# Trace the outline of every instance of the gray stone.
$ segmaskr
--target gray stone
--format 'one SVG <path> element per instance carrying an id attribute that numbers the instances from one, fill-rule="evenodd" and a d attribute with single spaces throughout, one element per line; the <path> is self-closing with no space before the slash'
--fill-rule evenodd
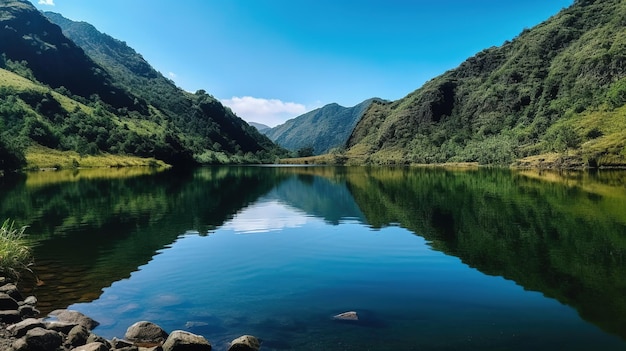
<path id="1" fill-rule="evenodd" d="M 333 319 L 337 320 L 348 321 L 358 321 L 359 319 L 357 313 L 353 311 L 348 311 L 350 312 L 346 312 L 333 316 Z"/>
<path id="2" fill-rule="evenodd" d="M 104 337 L 91 333 L 88 338 L 87 340 L 87 344 L 93 343 L 97 343 L 98 342 L 104 344 L 107 348 L 108 349 L 112 349 L 113 347 L 113 345 L 107 340 Z"/>
<path id="3" fill-rule="evenodd" d="M 15 310 L 19 309 L 19 305 L 17 301 L 6 293 L 0 293 L 0 311 Z"/>
<path id="4" fill-rule="evenodd" d="M 147 348 L 139 348 L 139 351 L 163 351 L 163 350 L 162 346 L 158 345 L 153 347 Z"/>
<path id="5" fill-rule="evenodd" d="M 30 330 L 36 328 L 45 328 L 44 323 L 39 319 L 29 318 L 18 323 L 11 325 L 6 328 L 14 337 L 20 338 L 24 336 Z"/>
<path id="6" fill-rule="evenodd" d="M 36 297 L 31 295 L 32 296 L 28 296 L 25 300 L 24 298 L 24 304 L 29 305 L 35 307 L 38 301 Z"/>
<path id="7" fill-rule="evenodd" d="M 228 351 L 259 351 L 260 347 L 260 341 L 256 337 L 249 335 L 245 335 L 233 340 L 230 344 Z"/>
<path id="8" fill-rule="evenodd" d="M 211 345 L 204 337 L 190 333 L 186 331 L 176 330 L 171 333 L 163 345 L 163 351 L 211 351 L 212 347 Z"/>
<path id="9" fill-rule="evenodd" d="M 2 322 L 8 324 L 13 324 L 22 321 L 22 318 L 18 310 L 3 310 L 5 311 L 0 311 L 0 322 Z"/>
<path id="10" fill-rule="evenodd" d="M 47 329 L 67 334 L 69 333 L 71 329 L 80 324 L 76 323 L 72 323 L 56 321 L 45 321 L 46 329 Z"/>
<path id="11" fill-rule="evenodd" d="M 69 346 L 75 347 L 85 345 L 90 334 L 90 332 L 84 325 L 78 325 L 73 328 L 70 331 L 67 335 L 66 340 L 66 344 L 71 345 Z"/>
<path id="12" fill-rule="evenodd" d="M 62 322 L 79 324 L 85 326 L 89 330 L 93 329 L 100 324 L 99 323 L 81 313 L 77 311 L 69 310 L 55 310 L 48 315 L 54 317 L 59 321 Z"/>
<path id="13" fill-rule="evenodd" d="M 168 337 L 168 333 L 164 331 L 161 327 L 151 322 L 145 321 L 141 321 L 134 324 L 128 328 L 124 338 L 135 343 L 146 344 L 155 344 L 151 346 L 158 344 L 160 344 L 165 341 Z"/>
<path id="14" fill-rule="evenodd" d="M 94 343 L 89 343 L 84 345 L 73 348 L 71 351 L 109 351 L 109 350 L 105 344 L 98 342 L 92 342 Z"/>
<path id="15" fill-rule="evenodd" d="M 15 351 L 28 351 L 28 345 L 25 338 L 22 338 L 15 340 L 12 345 L 12 349 Z"/>
<path id="16" fill-rule="evenodd" d="M 117 350 L 117 349 L 121 349 L 134 346 L 133 345 L 133 343 L 129 341 L 125 340 L 117 339 L 118 338 L 113 338 L 111 342 L 112 347 Z"/>
<path id="17" fill-rule="evenodd" d="M 61 345 L 63 341 L 62 336 L 58 333 L 54 331 L 48 330 L 41 328 L 35 328 L 28 331 L 24 337 L 27 346 L 27 350 L 32 351 L 46 351 L 55 350 Z"/>
<path id="18" fill-rule="evenodd" d="M 11 283 L 7 284 L 5 284 L 1 286 L 0 287 L 0 293 L 4 293 L 8 295 L 17 301 L 22 301 L 23 299 L 22 295 L 21 294 L 15 285 Z"/>

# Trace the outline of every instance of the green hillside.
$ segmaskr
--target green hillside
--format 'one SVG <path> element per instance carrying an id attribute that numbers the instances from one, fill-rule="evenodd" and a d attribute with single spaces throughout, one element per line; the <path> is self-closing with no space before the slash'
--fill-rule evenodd
<path id="1" fill-rule="evenodd" d="M 293 151 L 308 149 L 310 153 L 318 155 L 326 153 L 334 148 L 343 147 L 355 126 L 371 103 L 378 99 L 369 99 L 353 107 L 344 107 L 337 104 L 330 104 L 318 109 L 309 112 L 288 121 L 283 124 L 262 132 L 269 137 L 269 138 L 281 146 Z"/>
<path id="2" fill-rule="evenodd" d="M 72 27 L 65 33 L 35 9 L 30 2 L 22 0 L 0 1 L 0 68 L 5 69 L 0 74 L 0 155 L 11 161 L 0 164 L 3 170 L 24 166 L 24 156 L 46 149 L 86 155 L 105 155 L 136 156 L 161 160 L 173 165 L 187 165 L 197 163 L 233 163 L 270 162 L 285 152 L 238 117 L 214 98 L 201 90 L 193 94 L 184 92 L 150 66 L 141 56 L 122 42 L 101 33 L 87 23 L 77 23 L 64 19 L 59 15 L 54 16 L 62 25 Z M 79 159 L 71 162 L 75 166 L 82 165 Z M 34 167 L 55 165 L 28 164 Z"/>
<path id="3" fill-rule="evenodd" d="M 547 166 L 626 166 L 626 59 L 626 3 L 619 0 L 577 0 L 572 6 L 499 47 L 489 48 L 468 59 L 457 68 L 438 76 L 404 98 L 391 103 L 374 102 L 357 125 L 348 142 L 348 156 L 366 163 L 413 163 L 478 162 L 484 164 L 501 164 L 536 165 L 542 162 Z"/>

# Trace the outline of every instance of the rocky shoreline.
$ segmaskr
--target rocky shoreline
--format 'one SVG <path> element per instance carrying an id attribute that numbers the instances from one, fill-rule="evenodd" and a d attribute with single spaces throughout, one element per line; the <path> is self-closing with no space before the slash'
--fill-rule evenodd
<path id="1" fill-rule="evenodd" d="M 179 330 L 168 333 L 157 325 L 148 321 L 141 321 L 129 326 L 123 339 L 114 338 L 110 341 L 91 332 L 99 323 L 77 311 L 65 310 L 56 310 L 43 317 L 39 316 L 40 312 L 36 309 L 37 299 L 33 296 L 23 297 L 14 283 L 6 278 L 0 276 L 0 350 L 7 351 L 212 351 L 212 344 L 202 336 Z M 244 335 L 230 342 L 227 351 L 258 351 L 260 347 L 260 342 L 255 336 Z"/>

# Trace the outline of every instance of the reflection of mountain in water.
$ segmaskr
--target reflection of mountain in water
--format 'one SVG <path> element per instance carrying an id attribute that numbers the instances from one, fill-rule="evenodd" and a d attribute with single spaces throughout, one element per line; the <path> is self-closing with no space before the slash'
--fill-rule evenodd
<path id="1" fill-rule="evenodd" d="M 533 177 L 503 170 L 449 171 L 432 169 L 340 168 L 311 167 L 307 168 L 232 167 L 228 168 L 203 168 L 191 173 L 165 173 L 125 178 L 102 178 L 86 179 L 70 174 L 68 180 L 6 183 L 0 189 L 0 213 L 22 225 L 30 225 L 28 231 L 39 242 L 34 252 L 38 264 L 35 268 L 47 284 L 37 290 L 41 309 L 47 310 L 97 298 L 103 288 L 126 277 L 151 260 L 157 251 L 171 244 L 180 235 L 192 230 L 205 234 L 229 221 L 235 214 L 258 208 L 250 204 L 296 208 L 335 225 L 346 219 L 356 219 L 374 227 L 398 224 L 431 241 L 433 248 L 457 257 L 486 274 L 498 275 L 576 308 L 582 317 L 606 330 L 626 338 L 626 192 L 623 173 L 603 173 L 595 176 L 577 174 L 568 178 Z"/>
<path id="2" fill-rule="evenodd" d="M 122 178 L 106 178 L 84 179 L 68 172 L 66 181 L 38 182 L 34 185 L 27 182 L 18 183 L 13 189 L 0 195 L 0 211 L 18 223 L 30 225 L 28 231 L 37 243 L 34 253 L 37 265 L 35 270 L 46 284 L 35 291 L 41 302 L 37 305 L 43 312 L 81 301 L 91 301 L 99 296 L 102 288 L 128 276 L 139 267 L 150 261 L 157 251 L 170 244 L 180 235 L 190 230 L 205 233 L 221 225 L 240 209 L 253 202 L 273 187 L 281 178 L 269 170 L 259 173 L 252 168 L 228 168 L 204 168 L 192 173 L 165 172 L 160 174 Z"/>
<path id="3" fill-rule="evenodd" d="M 503 170 L 484 170 L 461 172 L 431 170 L 381 169 L 349 177 L 349 187 L 369 223 L 377 227 L 396 223 L 428 239 L 434 248 L 458 257 L 464 262 L 486 274 L 501 276 L 513 280 L 526 289 L 538 291 L 561 302 L 576 308 L 582 317 L 608 331 L 626 338 L 626 214 L 626 188 L 605 185 L 609 183 L 623 184 L 624 174 L 580 178 L 581 176 L 549 182 L 531 178 Z"/>
<path id="4" fill-rule="evenodd" d="M 321 218 L 330 224 L 337 225 L 340 221 L 350 219 L 364 222 L 364 216 L 348 190 L 344 181 L 330 180 L 325 178 L 307 174 L 299 174 L 291 177 L 282 182 L 264 197 L 268 199 L 276 199 L 285 204 L 303 211 L 310 215 Z"/>

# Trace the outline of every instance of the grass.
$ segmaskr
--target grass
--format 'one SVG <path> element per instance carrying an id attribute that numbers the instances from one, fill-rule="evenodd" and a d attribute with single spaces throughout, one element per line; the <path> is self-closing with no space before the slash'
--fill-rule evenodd
<path id="1" fill-rule="evenodd" d="M 26 168 L 31 170 L 48 169 L 65 169 L 80 168 L 113 167 L 168 167 L 165 163 L 159 160 L 152 158 L 145 158 L 123 155 L 115 155 L 104 153 L 97 155 L 81 155 L 73 151 L 61 151 L 40 146 L 32 146 L 27 149 L 26 156 L 27 164 Z"/>
<path id="2" fill-rule="evenodd" d="M 0 273 L 7 275 L 8 277 L 17 279 L 20 275 L 20 271 L 29 270 L 28 266 L 32 263 L 32 257 L 30 248 L 24 236 L 24 234 L 26 227 L 16 228 L 14 227 L 14 223 L 7 219 L 5 220 L 0 229 Z"/>

